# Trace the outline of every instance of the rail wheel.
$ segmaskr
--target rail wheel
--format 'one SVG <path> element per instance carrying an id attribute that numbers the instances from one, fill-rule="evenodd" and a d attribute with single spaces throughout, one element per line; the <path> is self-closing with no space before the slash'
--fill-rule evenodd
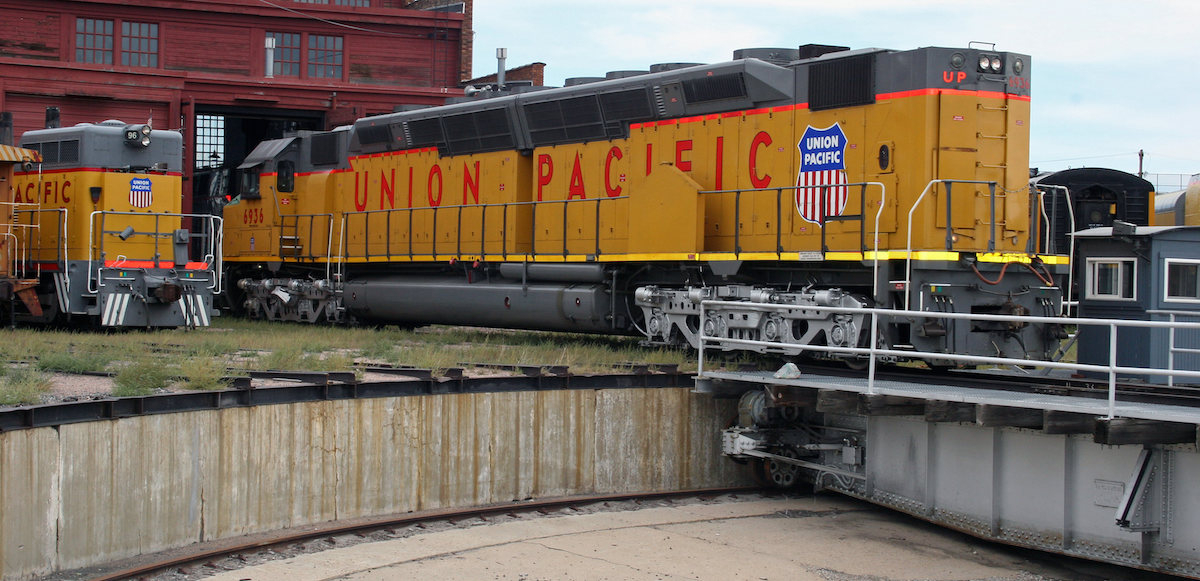
<path id="1" fill-rule="evenodd" d="M 794 487 L 800 482 L 801 474 L 801 466 L 777 460 L 773 458 L 768 458 L 763 461 L 762 467 L 764 478 L 768 485 L 783 489 Z M 793 449 L 786 447 L 776 451 L 775 455 L 798 460 L 798 455 Z"/>

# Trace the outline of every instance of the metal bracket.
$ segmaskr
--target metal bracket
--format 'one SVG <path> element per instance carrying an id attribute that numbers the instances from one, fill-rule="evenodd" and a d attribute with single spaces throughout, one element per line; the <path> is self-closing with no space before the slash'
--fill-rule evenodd
<path id="1" fill-rule="evenodd" d="M 1148 562 L 1155 537 L 1162 543 L 1171 543 L 1170 514 L 1171 495 L 1170 478 L 1170 452 L 1149 447 L 1141 451 L 1129 480 L 1126 484 L 1125 493 L 1115 515 L 1117 526 L 1128 531 L 1142 533 L 1141 561 Z"/>

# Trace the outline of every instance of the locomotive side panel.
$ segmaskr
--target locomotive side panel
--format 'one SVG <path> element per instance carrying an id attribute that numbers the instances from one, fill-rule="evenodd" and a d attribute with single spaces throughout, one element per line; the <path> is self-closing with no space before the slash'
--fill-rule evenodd
<path id="1" fill-rule="evenodd" d="M 497 256 L 527 251 L 528 213 L 528 160 L 514 152 L 500 152 L 441 158 L 433 148 L 353 157 L 351 170 L 340 174 L 339 185 L 346 226 L 346 255 L 351 262 L 389 260 L 406 261 L 456 259 L 475 259 L 486 255 Z"/>

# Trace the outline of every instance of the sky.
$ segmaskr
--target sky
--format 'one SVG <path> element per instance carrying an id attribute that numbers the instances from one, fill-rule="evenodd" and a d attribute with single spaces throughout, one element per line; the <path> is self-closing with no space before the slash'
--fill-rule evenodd
<path id="1" fill-rule="evenodd" d="M 1031 165 L 1046 171 L 1076 167 L 1105 167 L 1136 173 L 1139 169 L 1138 150 L 1145 151 L 1141 170 L 1151 174 L 1185 174 L 1147 177 L 1160 185 L 1159 191 L 1178 189 L 1168 186 L 1200 170 L 1200 0 L 994 0 L 986 3 L 951 0 L 605 0 L 597 3 L 566 0 L 476 0 L 474 6 L 474 77 L 496 72 L 495 48 L 507 48 L 507 69 L 535 62 L 545 63 L 546 85 L 561 86 L 567 77 L 603 76 L 608 71 L 646 69 L 652 64 L 682 62 L 710 63 L 730 60 L 736 48 L 793 47 L 808 43 L 905 50 L 928 46 L 965 47 L 972 41 L 995 43 L 996 49 L 1032 55 Z"/>

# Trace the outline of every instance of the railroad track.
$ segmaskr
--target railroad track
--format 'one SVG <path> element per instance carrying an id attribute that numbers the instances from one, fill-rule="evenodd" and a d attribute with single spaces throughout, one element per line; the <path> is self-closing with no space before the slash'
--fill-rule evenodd
<path id="1" fill-rule="evenodd" d="M 660 502 L 668 505 L 691 499 L 708 500 L 748 493 L 765 493 L 762 489 L 750 487 L 733 487 L 647 493 L 590 495 L 530 501 L 522 501 L 478 507 L 433 510 L 344 522 L 333 522 L 235 539 L 205 543 L 156 555 L 140 557 L 104 570 L 93 570 L 93 581 L 117 581 L 137 579 L 152 579 L 169 574 L 174 578 L 190 578 L 194 575 L 208 575 L 231 569 L 252 560 L 278 558 L 285 552 L 315 552 L 356 543 L 404 537 L 402 529 L 428 526 L 434 523 L 447 523 L 453 526 L 465 521 L 482 521 L 499 516 L 517 518 L 535 513 L 542 515 L 567 512 L 598 504 Z M 229 567 L 220 565 L 226 559 L 232 560 Z"/>

